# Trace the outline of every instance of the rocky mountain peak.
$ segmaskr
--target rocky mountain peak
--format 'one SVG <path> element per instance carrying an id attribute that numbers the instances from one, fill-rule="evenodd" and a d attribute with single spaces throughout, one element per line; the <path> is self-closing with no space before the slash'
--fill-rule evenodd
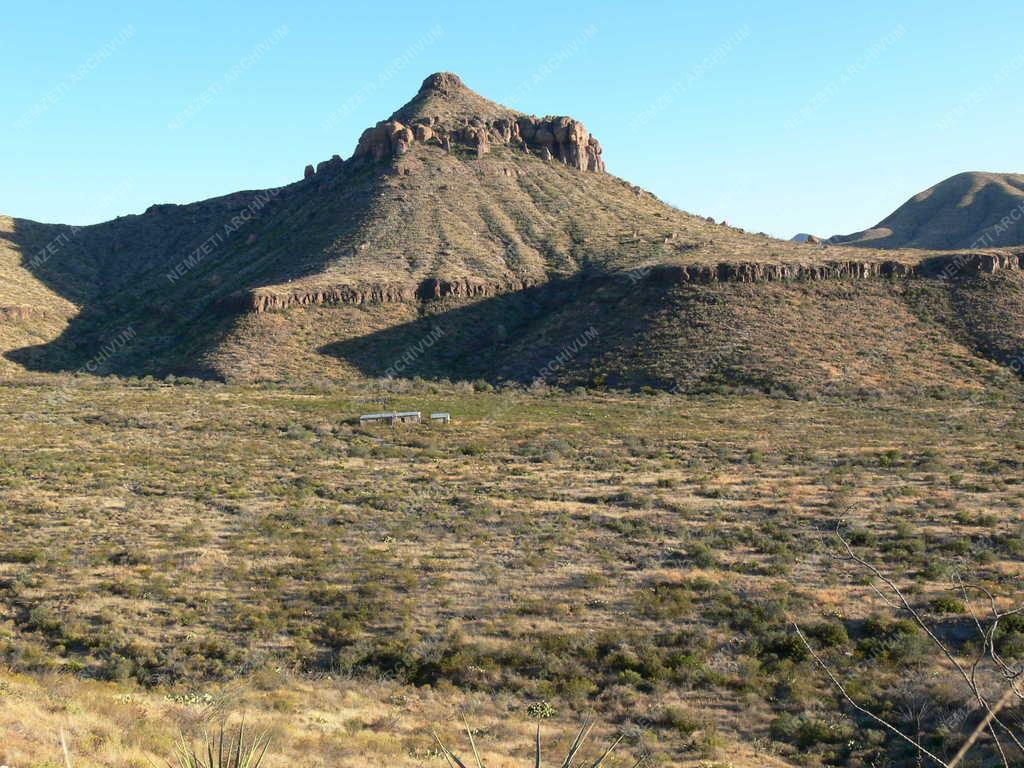
<path id="1" fill-rule="evenodd" d="M 435 92 L 448 95 L 453 95 L 458 93 L 465 89 L 463 81 L 457 74 L 449 72 L 438 72 L 427 77 L 423 82 L 419 91 L 419 96 L 429 92 Z"/>
<path id="2" fill-rule="evenodd" d="M 441 71 L 427 77 L 415 97 L 389 118 L 364 131 L 353 155 L 354 160 L 366 158 L 375 162 L 404 155 L 417 145 L 433 145 L 453 154 L 461 147 L 481 158 L 494 147 L 503 146 L 529 153 L 547 162 L 558 162 L 580 171 L 603 172 L 605 168 L 600 142 L 579 121 L 567 116 L 537 117 L 523 114 L 486 99 L 468 88 L 457 74 Z"/>

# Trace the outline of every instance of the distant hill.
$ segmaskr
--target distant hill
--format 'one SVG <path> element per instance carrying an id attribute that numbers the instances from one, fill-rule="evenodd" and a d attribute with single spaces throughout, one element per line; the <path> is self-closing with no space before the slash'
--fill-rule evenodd
<path id="1" fill-rule="evenodd" d="M 1005 247 L 1024 245 L 1024 175 L 975 172 L 969 172 L 956 175 L 916 195 L 873 228 L 849 235 L 831 237 L 829 243 L 878 248 L 960 249 Z"/>
<path id="2" fill-rule="evenodd" d="M 791 238 L 791 242 L 817 244 L 821 242 L 821 239 L 814 235 L 806 233 L 800 233 Z"/>
<path id="3" fill-rule="evenodd" d="M 1024 348 L 1024 330 L 1014 317 L 997 322 L 1023 291 L 1020 252 L 992 252 L 958 262 L 955 283 L 933 277 L 952 253 L 855 248 L 775 240 L 681 211 L 606 171 L 602 145 L 577 118 L 527 115 L 486 100 L 449 72 L 430 75 L 410 102 L 363 133 L 353 153 L 306 166 L 300 180 L 277 189 L 244 191 L 185 205 L 162 204 L 94 226 L 73 227 L 0 217 L 0 376 L 27 370 L 193 376 L 233 380 L 349 380 L 378 376 L 530 381 L 540 378 L 559 384 L 682 390 L 727 385 L 813 393 L 839 386 L 879 390 L 963 381 L 977 387 L 990 370 L 974 365 L 973 354 L 1004 363 Z"/>

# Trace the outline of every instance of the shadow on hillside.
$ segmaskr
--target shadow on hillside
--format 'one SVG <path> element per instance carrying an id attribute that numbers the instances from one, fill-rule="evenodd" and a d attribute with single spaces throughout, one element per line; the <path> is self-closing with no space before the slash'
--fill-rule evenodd
<path id="1" fill-rule="evenodd" d="M 244 235 L 217 248 L 175 282 L 166 276 L 214 225 L 211 214 L 198 226 L 188 206 L 170 206 L 167 210 L 79 229 L 19 220 L 14 233 L 1 233 L 21 254 L 22 266 L 53 291 L 81 307 L 61 334 L 49 341 L 4 352 L 6 358 L 32 371 L 111 373 L 129 376 L 176 374 L 215 379 L 223 375 L 203 362 L 240 316 L 232 295 L 299 274 L 276 249 L 247 248 Z M 585 273 L 525 290 L 466 303 L 449 299 L 424 303 L 425 314 L 420 320 L 362 337 L 329 344 L 318 351 L 350 362 L 366 375 L 527 382 L 581 369 L 611 343 L 608 335 L 588 334 L 597 317 L 607 319 L 625 295 L 643 293 L 624 279 Z M 281 215 L 271 209 L 265 221 L 256 221 L 245 234 L 280 228 L 282 217 L 292 221 L 304 217 L 301 189 L 298 201 L 290 200 Z M 129 277 L 123 274 L 134 253 L 141 253 Z M 325 262 L 303 265 L 303 272 L 323 270 Z M 121 251 L 120 242 L 132 243 L 132 254 Z M 622 336 L 622 317 L 616 317 L 617 335 Z"/>
<path id="2" fill-rule="evenodd" d="M 332 343 L 317 350 L 321 353 L 343 359 L 370 377 L 482 380 L 492 383 L 507 381 L 529 383 L 539 379 L 571 385 L 592 383 L 591 364 L 614 349 L 630 346 L 643 325 L 647 307 L 657 302 L 660 291 L 635 288 L 624 278 L 585 276 L 567 279 L 450 308 L 440 301 L 431 313 L 415 321 L 361 337 Z M 623 308 L 624 301 L 631 306 L 627 312 Z"/>
<path id="3" fill-rule="evenodd" d="M 365 204 L 381 175 L 369 168 L 350 179 L 343 193 L 328 179 L 323 187 L 303 182 L 276 190 L 253 190 L 191 204 L 153 206 L 144 213 L 81 228 L 16 220 L 13 232 L 0 232 L 0 237 L 20 253 L 20 265 L 50 290 L 81 308 L 57 339 L 4 352 L 6 358 L 32 371 L 80 371 L 138 376 L 174 374 L 213 378 L 218 375 L 201 361 L 232 324 L 231 297 L 246 291 L 322 272 L 332 259 L 326 251 L 339 232 L 352 231 L 366 214 Z M 302 261 L 295 258 L 296 251 L 311 255 Z M 118 343 L 127 335 L 130 343 Z"/>
<path id="4" fill-rule="evenodd" d="M 25 220 L 15 220 L 14 232 L 0 233 L 1 238 L 20 253 L 20 265 L 51 291 L 79 307 L 59 336 L 44 342 L 3 352 L 5 358 L 32 371 L 138 375 L 163 373 L 149 363 L 173 340 L 172 331 L 183 319 L 185 304 L 175 312 L 171 292 L 160 296 L 161 266 L 181 260 L 178 250 L 191 244 L 179 234 L 156 247 L 150 245 L 168 234 L 165 229 L 135 216 L 86 227 L 41 224 Z M 116 244 L 121 238 L 131 238 L 134 233 L 142 242 L 138 250 L 149 254 L 148 264 L 133 264 L 134 276 L 124 274 L 128 268 L 118 263 L 130 254 L 118 255 Z M 213 372 L 199 368 L 189 373 L 199 376 L 211 376 Z M 46 313 L 47 306 L 33 308 Z"/>

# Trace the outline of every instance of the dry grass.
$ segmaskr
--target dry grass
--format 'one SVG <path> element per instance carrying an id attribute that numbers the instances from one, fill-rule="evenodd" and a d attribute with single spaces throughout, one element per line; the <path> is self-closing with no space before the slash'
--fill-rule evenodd
<path id="1" fill-rule="evenodd" d="M 247 732 L 264 734 L 272 740 L 264 768 L 297 765 L 313 768 L 346 768 L 367 765 L 410 768 L 445 764 L 433 736 L 433 731 L 459 752 L 466 740 L 461 717 L 471 715 L 474 738 L 487 768 L 523 768 L 532 764 L 536 722 L 508 709 L 510 702 L 501 697 L 404 686 L 397 683 L 339 679 L 308 680 L 266 670 L 256 677 L 236 680 L 226 685 L 207 685 L 201 693 L 188 694 L 52 675 L 30 676 L 0 672 L 0 764 L 21 768 L 39 768 L 63 765 L 62 733 L 74 768 L 150 768 L 166 764 L 183 736 L 198 748 L 207 732 L 217 732 L 221 722 L 236 725 L 244 720 Z M 726 758 L 722 761 L 691 755 L 671 761 L 682 768 L 708 768 L 727 765 L 736 768 L 783 768 L 789 764 L 775 755 L 723 736 L 718 739 L 717 751 Z M 630 768 L 641 754 L 655 753 L 654 765 L 665 765 L 663 750 L 671 745 L 654 734 L 640 734 L 629 732 L 604 765 L 614 768 Z M 544 758 L 566 750 L 577 728 L 577 721 L 563 715 L 540 724 Z M 621 733 L 610 725 L 598 721 L 580 758 L 593 760 Z"/>
<path id="2" fill-rule="evenodd" d="M 267 672 L 256 678 L 204 689 L 203 697 L 188 698 L 172 693 L 57 676 L 29 677 L 0 673 L 0 764 L 26 768 L 62 764 L 61 731 L 76 768 L 138 768 L 168 764 L 181 734 L 198 745 L 207 729 L 216 732 L 223 717 L 236 726 L 244 716 L 247 732 L 267 734 L 273 742 L 264 765 L 268 768 L 289 765 L 320 767 L 384 765 L 400 768 L 443 764 L 430 731 L 436 727 L 450 741 L 460 743 L 460 712 L 472 713 L 475 737 L 490 768 L 524 766 L 533 741 L 533 724 L 525 717 L 512 718 L 488 697 L 405 687 L 395 684 L 340 680 L 303 680 Z M 543 742 L 551 751 L 566 744 L 575 724 L 565 718 L 543 725 Z M 638 750 L 635 744 L 622 747 L 621 766 Z M 614 735 L 611 728 L 598 726 L 601 739 Z M 597 753 L 595 745 L 586 754 Z"/>
<path id="3" fill-rule="evenodd" d="M 437 707 L 408 726 L 451 721 L 443 708 L 482 708 L 471 720 L 516 723 L 513 741 L 529 749 L 530 705 L 548 699 L 564 724 L 592 709 L 609 730 L 620 728 L 673 764 L 759 749 L 835 762 L 878 752 L 869 730 L 821 730 L 841 707 L 821 679 L 786 639 L 787 616 L 796 614 L 814 626 L 841 623 L 850 636 L 838 658 L 874 697 L 895 695 L 908 663 L 920 670 L 938 669 L 926 655 L 876 655 L 863 622 L 894 618 L 869 587 L 829 557 L 824 535 L 840 518 L 852 516 L 862 544 L 882 566 L 901 574 L 922 606 L 949 596 L 949 568 L 956 563 L 1009 601 L 1024 570 L 1024 492 L 1019 483 L 1024 431 L 1009 391 L 894 400 L 798 402 L 752 395 L 681 397 L 559 392 L 479 391 L 464 386 L 391 384 L 392 389 L 329 390 L 182 385 L 48 377 L 0 386 L 0 502 L 0 654 L 14 669 L 39 675 L 85 674 L 161 692 L 216 691 L 242 680 L 240 696 L 261 696 L 251 674 L 286 674 L 273 690 L 299 692 L 265 721 L 290 730 L 311 755 L 334 754 L 302 729 L 322 675 L 355 675 L 369 700 L 382 699 L 366 681 L 386 674 L 406 696 L 434 696 Z M 452 411 L 457 421 L 450 428 L 363 429 L 348 422 L 354 414 L 384 406 Z M 965 616 L 934 615 L 953 631 Z M 60 686 L 94 686 L 62 676 Z"/>

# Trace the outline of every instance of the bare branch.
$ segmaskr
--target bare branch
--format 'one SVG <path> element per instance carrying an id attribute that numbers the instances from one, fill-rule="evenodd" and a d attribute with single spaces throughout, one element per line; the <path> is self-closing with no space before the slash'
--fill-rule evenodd
<path id="1" fill-rule="evenodd" d="M 947 768 L 956 768 L 976 742 L 982 731 L 987 729 L 995 736 L 992 726 L 992 722 L 998 712 L 1016 695 L 1012 685 L 996 703 L 967 739 L 949 764 Z M 1000 751 L 1004 764 L 1008 766 L 1007 759 L 1000 746 Z"/>
<path id="2" fill-rule="evenodd" d="M 937 764 L 946 768 L 951 767 L 916 741 L 882 718 L 878 716 L 855 701 L 837 677 L 816 652 L 808 641 L 797 623 L 793 621 L 793 626 L 800 640 L 818 665 L 822 668 L 833 684 L 850 705 L 856 710 L 907 742 L 921 753 L 933 760 Z"/>
<path id="3" fill-rule="evenodd" d="M 974 696 L 990 717 L 988 722 L 998 725 L 1019 750 L 1024 751 L 1024 744 L 1011 728 L 1000 720 L 970 674 L 942 641 L 936 635 L 910 603 L 896 584 L 876 567 L 856 554 L 847 540 L 841 533 L 841 524 L 836 527 L 835 535 L 845 550 L 847 558 L 869 572 L 889 588 L 896 597 L 902 609 L 909 613 L 915 622 L 926 634 L 958 672 Z"/>

